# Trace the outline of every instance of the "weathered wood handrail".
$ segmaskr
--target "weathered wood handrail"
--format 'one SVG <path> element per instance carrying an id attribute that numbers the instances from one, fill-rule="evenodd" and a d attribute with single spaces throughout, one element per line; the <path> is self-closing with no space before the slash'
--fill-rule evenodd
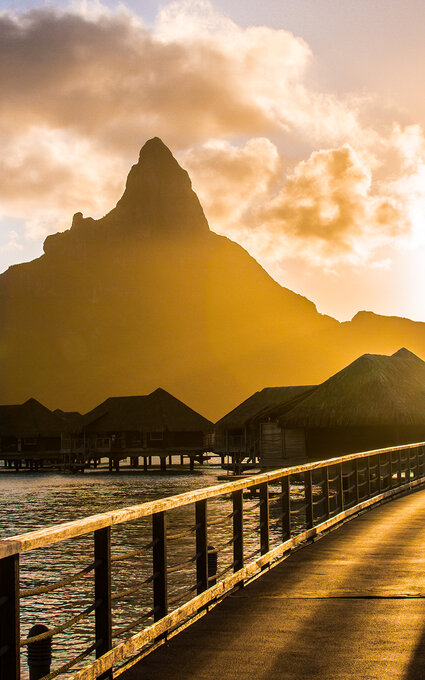
<path id="1" fill-rule="evenodd" d="M 94 602 L 83 614 L 95 612 L 95 642 L 89 649 L 96 650 L 96 659 L 72 676 L 73 680 L 112 679 L 112 669 L 142 647 L 153 642 L 249 578 L 280 560 L 295 546 L 314 537 L 371 505 L 425 483 L 425 442 L 353 454 L 272 471 L 146 503 L 104 513 L 16 536 L 0 541 L 0 677 L 15 680 L 20 678 L 20 648 L 28 643 L 20 638 L 20 598 L 53 590 L 54 586 L 23 590 L 19 587 L 19 555 L 23 553 L 89 534 L 94 536 L 93 564 L 74 575 L 68 575 L 56 584 L 56 588 L 72 583 L 90 570 L 94 570 Z M 151 609 L 133 622 L 121 628 L 119 632 L 131 631 L 146 618 L 153 617 L 153 623 L 113 647 L 112 622 L 112 603 L 152 582 L 153 586 Z M 172 567 L 167 564 L 167 512 L 190 505 L 194 510 L 194 525 L 188 530 L 172 534 L 169 538 L 180 539 L 191 534 L 196 542 L 195 553 Z M 152 540 L 140 549 L 128 551 L 120 556 L 111 556 L 111 531 L 113 526 L 148 517 L 152 517 Z M 113 565 L 123 559 L 147 552 L 150 548 L 152 553 L 152 574 L 141 583 L 111 594 L 111 577 Z M 223 522 L 230 520 L 232 538 L 214 547 L 209 545 L 208 531 L 218 520 L 208 521 L 208 501 L 230 498 L 233 510 L 222 518 Z M 191 563 L 195 566 L 195 582 L 188 589 L 172 599 L 168 598 L 168 576 Z M 216 570 L 218 554 L 228 549 L 232 552 L 230 562 L 216 574 L 210 572 L 209 566 L 214 562 Z M 244 533 L 244 518 L 255 511 L 258 515 L 250 534 Z M 271 547 L 271 531 L 280 528 L 279 544 Z M 170 607 L 185 597 L 185 591 L 192 599 L 171 612 Z M 74 617 L 55 628 L 65 630 L 73 626 Z M 72 666 L 72 662 L 68 662 L 54 672 L 54 677 Z M 259 540 L 254 549 L 244 543 L 253 536 Z M 255 504 L 249 501 L 244 491 L 256 494 Z M 297 483 L 297 498 L 293 497 L 291 481 Z M 294 531 L 295 519 L 299 527 Z"/>

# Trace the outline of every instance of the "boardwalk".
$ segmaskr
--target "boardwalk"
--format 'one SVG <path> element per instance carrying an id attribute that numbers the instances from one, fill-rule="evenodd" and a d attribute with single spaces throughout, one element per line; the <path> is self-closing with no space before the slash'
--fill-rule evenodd
<path id="1" fill-rule="evenodd" d="M 425 489 L 371 510 L 309 546 L 297 552 L 267 574 L 225 600 L 207 615 L 120 676 L 123 680 L 247 680 L 301 680 L 305 679 L 338 680 L 424 680 L 425 671 Z"/>

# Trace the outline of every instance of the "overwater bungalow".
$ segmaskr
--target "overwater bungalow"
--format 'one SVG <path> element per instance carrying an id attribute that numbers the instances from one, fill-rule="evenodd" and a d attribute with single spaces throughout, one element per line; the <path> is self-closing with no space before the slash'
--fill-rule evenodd
<path id="1" fill-rule="evenodd" d="M 306 456 L 312 459 L 322 459 L 350 453 L 425 440 L 425 362 L 404 347 L 391 356 L 367 354 L 360 357 L 303 397 L 297 404 L 272 407 L 263 415 L 283 440 L 289 432 L 299 440 L 304 442 Z M 283 464 L 283 457 L 275 464 Z"/>
<path id="2" fill-rule="evenodd" d="M 273 466 L 276 459 L 292 460 L 300 456 L 300 446 L 296 436 L 291 436 L 290 432 L 286 433 L 286 437 L 282 439 L 280 427 L 272 420 L 264 416 L 271 408 L 282 407 L 289 403 L 295 403 L 306 394 L 311 392 L 314 386 L 302 386 L 268 387 L 255 393 L 219 420 L 215 425 L 215 436 L 214 451 L 222 457 L 223 466 L 226 467 L 225 459 L 231 459 L 226 465 L 237 473 L 249 468 L 269 465 Z"/>
<path id="3" fill-rule="evenodd" d="M 166 457 L 175 454 L 188 455 L 192 466 L 195 458 L 201 459 L 206 451 L 211 450 L 210 440 L 213 424 L 201 415 L 163 389 L 159 388 L 150 394 L 141 396 L 111 397 L 106 400 L 81 418 L 78 428 L 79 434 L 77 438 L 79 445 L 83 446 L 86 453 L 94 458 L 107 457 L 116 463 L 129 456 L 135 466 L 140 456 L 146 460 L 153 455 L 161 457 L 161 467 L 165 467 Z"/>
<path id="4" fill-rule="evenodd" d="M 35 399 L 31 398 L 21 404 L 7 405 L 0 405 L 0 458 L 17 468 L 21 467 L 24 461 L 31 461 L 38 464 L 47 459 L 52 461 L 55 457 L 60 458 L 61 440 L 62 434 L 66 426 L 63 420 Z"/>

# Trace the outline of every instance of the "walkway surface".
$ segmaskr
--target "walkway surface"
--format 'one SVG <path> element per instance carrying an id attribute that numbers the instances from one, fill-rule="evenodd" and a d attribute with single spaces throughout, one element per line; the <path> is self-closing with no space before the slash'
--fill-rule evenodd
<path id="1" fill-rule="evenodd" d="M 305 680 L 425 680 L 425 489 L 396 500 L 367 512 L 293 555 L 259 579 L 229 597 L 209 613 L 121 676 L 123 680 Z"/>

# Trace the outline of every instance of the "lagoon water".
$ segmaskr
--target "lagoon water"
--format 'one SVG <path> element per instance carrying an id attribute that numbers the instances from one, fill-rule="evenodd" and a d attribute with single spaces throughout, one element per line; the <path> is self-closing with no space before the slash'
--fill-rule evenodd
<path id="1" fill-rule="evenodd" d="M 91 472 L 78 475 L 11 473 L 0 473 L 0 539 L 67 521 L 184 492 L 193 489 L 220 483 L 217 478 L 221 470 L 218 466 L 205 466 L 195 473 L 119 473 Z M 53 583 L 88 566 L 93 561 L 93 533 L 21 555 L 21 589 L 35 588 Z M 23 598 L 21 602 L 21 637 L 25 637 L 33 624 L 42 623 L 50 627 L 59 625 L 78 614 L 93 603 L 94 595 L 93 571 L 78 581 L 51 593 Z M 169 576 L 169 590 L 170 610 L 194 596 L 193 587 L 196 582 L 195 552 L 195 536 L 193 532 L 182 539 L 173 540 L 172 535 L 194 527 L 194 505 L 167 512 L 169 567 L 193 560 Z M 153 605 L 152 585 L 150 582 L 143 590 L 117 598 L 113 603 L 113 622 L 114 644 L 125 639 L 153 621 L 149 617 L 134 629 L 121 631 L 144 613 L 148 614 Z M 94 640 L 94 613 L 65 632 L 54 635 L 52 670 L 87 648 Z M 117 593 L 138 584 L 152 575 L 152 556 L 150 550 L 139 556 L 114 562 L 112 572 L 112 594 Z M 112 527 L 112 555 L 116 557 L 131 550 L 141 548 L 151 541 L 151 519 L 147 518 Z M 232 538 L 231 497 L 208 502 L 210 519 L 223 521 L 209 528 L 208 541 L 215 546 L 221 546 Z M 259 519 L 258 498 L 244 500 L 244 550 L 246 557 L 259 547 Z M 219 553 L 218 572 L 232 563 L 232 546 L 229 545 Z M 21 658 L 23 680 L 28 677 L 26 655 L 23 651 Z M 278 524 L 273 524 L 271 542 L 279 540 Z M 88 660 L 77 665 L 73 670 L 83 666 Z"/>
<path id="2" fill-rule="evenodd" d="M 0 473 L 0 539 L 75 519 L 184 492 L 193 489 L 220 483 L 217 478 L 222 469 L 212 466 L 205 466 L 195 473 L 118 473 L 92 472 L 76 475 L 17 473 Z M 93 561 L 93 534 L 21 555 L 21 589 L 35 588 L 53 583 L 88 566 Z M 42 623 L 50 627 L 59 625 L 82 611 L 93 603 L 94 580 L 92 571 L 78 581 L 51 593 L 23 598 L 21 602 L 21 637 L 25 637 L 33 624 Z M 194 505 L 168 512 L 168 566 L 172 567 L 193 558 L 187 565 L 169 575 L 169 598 L 172 610 L 193 596 L 193 587 L 196 582 L 195 552 L 195 536 L 193 532 L 182 539 L 173 540 L 172 535 L 194 527 Z M 150 582 L 143 590 L 118 598 L 113 603 L 113 630 L 116 644 L 152 622 L 150 618 L 133 630 L 120 631 L 144 613 L 148 614 L 153 605 L 152 586 Z M 54 635 L 52 670 L 69 660 L 72 655 L 83 651 L 93 642 L 94 618 L 92 613 L 88 618 L 78 622 L 67 631 Z M 114 562 L 112 573 L 112 593 L 118 593 L 152 576 L 152 556 L 150 550 L 142 555 Z M 116 526 L 112 530 L 112 555 L 116 557 L 130 550 L 142 547 L 151 541 L 151 519 L 147 518 Z M 221 517 L 223 521 L 209 529 L 209 543 L 219 547 L 232 538 L 231 498 L 209 501 L 209 514 L 215 521 Z M 244 527 L 246 556 L 259 547 L 259 515 L 258 498 L 244 501 L 245 522 Z M 232 545 L 219 553 L 218 571 L 232 563 Z M 25 651 L 21 656 L 23 680 L 28 677 Z M 84 661 L 72 669 L 84 666 Z"/>
<path id="3" fill-rule="evenodd" d="M 76 475 L 17 473 L 0 473 L 0 539 L 118 508 L 140 503 L 217 483 L 218 467 L 203 467 L 202 472 L 181 474 L 129 473 L 110 474 L 101 472 L 93 472 Z M 48 548 L 21 555 L 21 588 L 34 588 L 52 583 L 87 566 L 93 560 L 93 534 L 86 537 L 70 540 Z M 79 581 L 52 593 L 21 599 L 21 636 L 25 637 L 33 624 L 43 623 L 50 627 L 60 624 L 78 613 L 93 602 L 93 574 L 91 573 Z M 93 613 L 87 618 L 53 639 L 53 669 L 70 659 L 70 649 L 77 654 L 93 642 Z M 149 576 L 152 571 L 152 558 L 150 552 L 144 556 L 115 563 L 113 573 L 113 592 L 117 592 Z M 113 555 L 139 547 L 150 541 L 150 525 L 146 519 L 112 528 Z M 152 607 L 152 584 L 145 590 L 114 603 L 114 631 L 118 630 Z M 178 593 L 194 575 L 192 570 L 170 584 L 170 594 Z M 173 526 L 192 521 L 191 512 L 185 509 L 170 519 L 170 533 Z M 179 553 L 184 553 L 187 547 L 180 541 L 179 546 L 171 546 L 170 559 L 179 560 Z M 22 674 L 24 679 L 28 677 L 26 653 L 22 652 Z M 129 631 L 124 638 L 136 631 Z"/>

